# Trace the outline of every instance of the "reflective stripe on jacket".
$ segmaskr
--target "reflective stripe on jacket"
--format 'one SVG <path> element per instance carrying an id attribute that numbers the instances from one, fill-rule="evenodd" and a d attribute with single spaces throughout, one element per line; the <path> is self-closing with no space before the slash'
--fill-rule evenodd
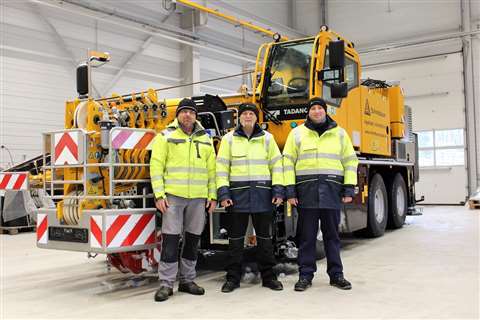
<path id="1" fill-rule="evenodd" d="M 218 153 L 216 166 L 218 194 L 219 201 L 227 199 L 233 200 L 233 212 L 272 212 L 272 197 L 284 198 L 282 156 L 273 136 L 256 125 L 254 132 L 249 139 L 240 128 L 226 134 L 222 139 Z"/>
<path id="2" fill-rule="evenodd" d="M 320 208 L 341 209 L 341 196 L 353 196 L 353 186 L 357 184 L 357 172 L 358 160 L 349 137 L 343 128 L 337 126 L 335 122 L 330 119 L 332 125 L 321 136 L 314 130 L 308 128 L 303 124 L 293 129 L 288 136 L 283 152 L 285 185 L 287 186 L 287 198 L 298 198 L 300 208 Z"/>
<path id="3" fill-rule="evenodd" d="M 194 132 L 189 136 L 180 128 L 177 120 L 174 120 L 167 128 L 157 135 L 153 143 L 150 164 L 150 173 L 153 190 L 157 199 L 165 197 L 166 193 L 185 198 L 206 198 L 210 200 L 216 199 L 215 168 L 215 152 L 211 139 L 206 133 L 204 129 L 198 121 L 195 124 Z"/>

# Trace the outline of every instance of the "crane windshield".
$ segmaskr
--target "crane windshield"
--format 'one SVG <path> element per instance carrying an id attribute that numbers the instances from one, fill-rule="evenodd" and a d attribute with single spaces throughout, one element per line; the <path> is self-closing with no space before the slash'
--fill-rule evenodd
<path id="1" fill-rule="evenodd" d="M 266 77 L 265 90 L 266 103 L 268 107 L 283 105 L 302 104 L 308 100 L 309 96 L 310 69 L 312 58 L 312 50 L 314 38 L 299 42 L 281 43 L 276 45 L 272 48 L 270 60 L 267 68 Z"/>

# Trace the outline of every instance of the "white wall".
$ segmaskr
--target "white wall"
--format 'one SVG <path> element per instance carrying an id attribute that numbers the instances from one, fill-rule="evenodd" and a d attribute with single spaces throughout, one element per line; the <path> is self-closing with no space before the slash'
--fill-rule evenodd
<path id="1" fill-rule="evenodd" d="M 242 64 L 232 59 L 225 59 L 224 57 L 202 51 L 200 51 L 200 76 L 202 81 L 230 75 L 234 75 L 242 73 Z M 218 94 L 229 94 L 237 92 L 242 83 L 242 76 L 235 77 L 202 84 L 201 89 L 201 93 Z"/>
<path id="2" fill-rule="evenodd" d="M 465 129 L 465 104 L 463 90 L 463 72 L 462 57 L 460 53 L 456 53 L 439 57 L 395 64 L 366 69 L 362 78 L 370 77 L 375 79 L 400 80 L 406 98 L 404 103 L 413 109 L 413 128 L 415 132 L 437 129 Z M 465 165 L 431 168 L 420 168 L 420 180 L 416 187 L 417 198 L 424 194 L 426 203 L 442 204 L 461 203 L 468 194 L 466 167 L 466 155 L 465 157 Z"/>
<path id="3" fill-rule="evenodd" d="M 460 24 L 460 1 L 455 0 L 425 1 L 328 1 L 328 19 L 330 27 L 351 40 L 360 47 L 365 47 L 375 45 L 385 45 L 386 43 L 443 32 L 447 30 L 458 31 Z"/>
<path id="4" fill-rule="evenodd" d="M 93 19 L 80 15 L 41 6 L 36 7 L 27 1 L 2 1 L 0 7 L 1 15 L 0 68 L 0 145 L 5 145 L 11 152 L 14 164 L 38 155 L 41 151 L 41 132 L 63 129 L 64 123 L 64 111 L 65 101 L 76 98 L 75 83 L 75 65 L 86 58 L 87 49 L 96 49 L 110 52 L 112 61 L 103 67 L 94 70 L 92 78 L 94 86 L 103 94 L 109 95 L 112 91 L 123 94 L 154 88 L 160 88 L 175 85 L 183 81 L 179 66 L 182 62 L 179 44 L 171 41 L 155 39 L 138 58 L 126 67 L 122 76 L 107 93 L 105 90 L 112 85 L 112 80 L 129 59 L 142 45 L 147 37 L 144 33 L 99 21 L 97 31 Z M 0 168 L 10 166 L 12 161 L 6 150 L 0 148 Z M 179 90 L 169 90 L 158 94 L 162 98 L 179 96 Z M 67 49 L 63 45 L 45 20 L 45 17 L 58 32 Z"/>

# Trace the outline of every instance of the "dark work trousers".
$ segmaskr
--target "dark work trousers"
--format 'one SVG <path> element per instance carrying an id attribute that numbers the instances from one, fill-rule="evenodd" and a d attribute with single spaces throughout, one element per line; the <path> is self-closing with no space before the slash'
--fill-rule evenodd
<path id="1" fill-rule="evenodd" d="M 226 269 L 227 273 L 226 280 L 239 284 L 241 279 L 242 269 L 242 262 L 245 238 L 245 234 L 248 226 L 249 217 L 251 214 L 256 237 L 257 244 L 256 253 L 256 259 L 261 275 L 263 281 L 269 281 L 277 278 L 272 269 L 276 263 L 273 251 L 272 238 L 271 232 L 273 217 L 273 213 L 229 213 L 231 216 L 229 234 L 229 255 Z"/>
<path id="2" fill-rule="evenodd" d="M 305 278 L 311 281 L 317 269 L 316 264 L 316 247 L 319 224 L 320 219 L 324 246 L 327 262 L 327 272 L 331 280 L 343 275 L 343 268 L 340 255 L 340 247 L 341 247 L 338 230 L 338 226 L 340 221 L 340 211 L 328 209 L 299 209 L 299 216 L 297 226 L 297 235 L 299 243 L 298 260 L 300 278 Z"/>

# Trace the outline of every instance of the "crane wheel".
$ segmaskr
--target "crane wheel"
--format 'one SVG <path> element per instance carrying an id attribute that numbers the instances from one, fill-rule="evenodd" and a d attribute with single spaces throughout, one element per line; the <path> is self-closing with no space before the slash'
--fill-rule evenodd
<path id="1" fill-rule="evenodd" d="M 406 185 L 405 181 L 403 177 L 400 173 L 397 173 L 389 186 L 389 205 L 388 226 L 389 228 L 396 229 L 401 228 L 404 224 L 408 208 L 408 198 Z"/>

